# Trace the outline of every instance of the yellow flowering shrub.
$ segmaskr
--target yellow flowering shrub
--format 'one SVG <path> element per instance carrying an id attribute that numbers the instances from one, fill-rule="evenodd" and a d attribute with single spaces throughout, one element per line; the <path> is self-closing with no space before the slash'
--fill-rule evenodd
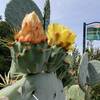
<path id="1" fill-rule="evenodd" d="M 74 32 L 73 32 L 68 28 L 64 27 L 63 25 L 57 24 L 50 24 L 48 27 L 47 35 L 48 43 L 50 46 L 54 45 L 58 45 L 65 48 L 66 50 L 73 49 L 73 45 L 75 41 L 76 36 Z"/>

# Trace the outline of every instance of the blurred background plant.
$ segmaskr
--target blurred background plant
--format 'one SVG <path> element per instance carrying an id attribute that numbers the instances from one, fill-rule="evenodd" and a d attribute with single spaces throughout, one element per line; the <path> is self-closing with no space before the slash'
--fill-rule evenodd
<path id="1" fill-rule="evenodd" d="M 61 72 L 66 71 L 66 73 L 62 80 L 63 81 L 64 86 L 70 87 L 70 86 L 78 83 L 78 68 L 79 68 L 80 60 L 81 60 L 81 54 L 79 53 L 79 50 L 77 49 L 77 45 L 72 53 L 72 54 L 69 54 L 66 56 L 66 58 L 65 58 L 65 63 L 67 63 L 67 65 L 68 67 L 67 68 L 61 71 Z M 66 70 L 67 70 L 67 71 Z"/>
<path id="2" fill-rule="evenodd" d="M 88 52 L 89 59 L 91 60 L 95 59 L 100 61 L 100 48 L 91 48 L 89 49 L 88 47 L 86 51 Z"/>
<path id="3" fill-rule="evenodd" d="M 13 31 L 9 24 L 5 21 L 0 21 L 0 74 L 4 75 L 2 74 L 7 73 L 10 67 L 11 60 L 10 51 L 7 44 L 12 41 L 10 40 L 13 40 Z"/>
<path id="4" fill-rule="evenodd" d="M 94 60 L 92 59 L 99 60 L 100 62 L 100 48 L 94 47 L 93 41 L 91 40 L 92 41 L 87 41 L 87 45 L 86 52 L 88 52 L 88 56 L 90 60 Z"/>

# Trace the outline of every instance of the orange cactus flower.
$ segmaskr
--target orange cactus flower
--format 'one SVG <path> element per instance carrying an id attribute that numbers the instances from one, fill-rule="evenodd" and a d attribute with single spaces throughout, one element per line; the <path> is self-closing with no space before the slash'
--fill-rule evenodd
<path id="1" fill-rule="evenodd" d="M 42 24 L 39 18 L 36 14 L 37 13 L 33 12 L 28 14 L 24 17 L 22 24 L 21 30 L 17 33 L 15 35 L 15 40 L 19 41 L 20 42 L 31 42 L 32 44 L 36 44 L 42 42 L 46 40 L 46 35 L 44 33 Z"/>

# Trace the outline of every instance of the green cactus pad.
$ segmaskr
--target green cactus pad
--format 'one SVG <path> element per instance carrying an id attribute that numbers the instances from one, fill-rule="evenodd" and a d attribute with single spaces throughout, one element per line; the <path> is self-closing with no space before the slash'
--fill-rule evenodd
<path id="1" fill-rule="evenodd" d="M 84 91 L 85 89 L 86 84 L 87 86 L 87 80 L 89 76 L 88 73 L 88 55 L 89 54 L 85 53 L 84 54 L 81 61 L 79 69 L 79 84 Z"/>
<path id="2" fill-rule="evenodd" d="M 93 61 L 89 61 L 88 67 L 89 77 L 89 84 L 90 86 L 94 86 L 100 84 L 100 61 L 96 60 L 91 60 Z"/>
<path id="3" fill-rule="evenodd" d="M 41 73 L 41 72 L 46 70 L 46 61 L 47 63 L 50 55 L 51 49 L 47 49 L 46 51 L 46 44 L 44 43 L 39 44 L 35 45 L 33 45 L 29 43 L 25 43 L 15 42 L 11 48 L 10 47 L 11 52 L 12 60 L 10 72 L 12 74 L 17 74 L 21 73 L 22 74 Z"/>
<path id="4" fill-rule="evenodd" d="M 11 0 L 7 5 L 6 7 L 5 14 L 6 21 L 10 24 L 16 28 L 20 27 L 21 25 L 21 23 L 25 15 L 33 11 L 37 12 L 36 13 L 39 17 L 42 23 L 43 23 L 43 17 L 41 12 L 39 8 L 35 3 L 34 1 L 30 0 Z"/>
<path id="5" fill-rule="evenodd" d="M 79 72 L 79 84 L 82 90 L 83 89 L 86 93 L 86 100 L 93 100 L 91 99 L 94 94 L 94 97 L 97 97 L 98 94 L 100 94 L 100 92 L 98 92 L 100 89 L 96 87 L 100 87 L 100 61 L 96 60 L 94 60 L 88 61 L 88 56 L 86 52 L 83 56 L 82 61 L 80 65 Z"/>
<path id="6" fill-rule="evenodd" d="M 58 79 L 54 73 L 41 73 L 43 74 L 30 75 L 26 76 L 19 81 L 14 84 L 13 85 L 3 89 L 3 90 L 0 91 L 0 96 L 8 97 L 9 99 L 10 100 L 65 100 L 64 92 L 63 89 L 62 82 Z"/>
<path id="7" fill-rule="evenodd" d="M 85 93 L 80 89 L 79 85 L 73 85 L 68 89 L 66 94 L 67 98 L 66 100 L 85 100 Z"/>

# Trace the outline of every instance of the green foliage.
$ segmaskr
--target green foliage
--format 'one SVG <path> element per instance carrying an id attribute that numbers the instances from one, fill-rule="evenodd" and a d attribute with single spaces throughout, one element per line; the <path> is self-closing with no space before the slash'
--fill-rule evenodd
<path id="1" fill-rule="evenodd" d="M 13 32 L 10 25 L 5 21 L 0 21 L 0 38 L 5 39 L 3 38 L 8 38 L 12 37 L 13 33 Z"/>
<path id="2" fill-rule="evenodd" d="M 80 89 L 79 85 L 73 85 L 69 88 L 66 88 L 65 86 L 65 94 L 67 97 L 67 99 L 65 100 L 85 100 L 85 93 Z"/>
<path id="3" fill-rule="evenodd" d="M 13 40 L 12 36 L 13 34 L 12 28 L 11 27 L 7 22 L 3 21 L 1 21 L 0 24 L 0 73 L 3 74 L 6 72 L 8 72 L 9 68 L 10 68 L 11 58 L 9 49 L 7 47 L 7 43 Z"/>
<path id="4" fill-rule="evenodd" d="M 81 56 L 77 48 L 75 48 L 75 49 L 72 54 L 73 55 L 68 54 L 65 58 L 65 63 L 67 63 L 67 65 L 65 66 L 67 66 L 65 70 L 66 70 L 66 74 L 63 79 L 62 81 L 63 81 L 64 86 L 66 86 L 70 87 L 71 85 L 78 84 L 78 70 L 79 66 L 80 62 L 79 64 L 81 57 Z M 63 70 L 62 71 L 63 73 Z"/>
<path id="5" fill-rule="evenodd" d="M 2 49 L 2 48 L 0 48 L 0 74 L 2 74 L 3 75 L 4 73 L 7 73 L 9 71 L 11 60 L 10 56 L 9 56 L 10 54 L 9 51 L 6 48 L 5 49 L 4 48 Z M 6 54 L 4 56 L 3 53 L 5 53 L 6 52 Z M 9 55 L 7 54 L 8 51 Z M 4 49 L 5 51 L 3 51 Z M 6 51 L 7 51 L 7 52 Z M 7 54 L 7 55 L 6 54 Z"/>
<path id="6" fill-rule="evenodd" d="M 91 98 L 96 100 L 100 100 L 100 82 L 99 84 L 94 86 L 93 88 L 92 86 L 92 89 L 91 92 L 92 90 L 91 95 L 92 95 Z"/>
<path id="7" fill-rule="evenodd" d="M 87 49 L 89 59 L 91 60 L 96 59 L 94 60 L 99 60 L 100 62 L 100 49 L 98 48 L 89 48 L 91 49 Z"/>
<path id="8" fill-rule="evenodd" d="M 86 52 L 83 56 L 80 66 L 79 71 L 79 82 L 81 89 L 83 89 L 86 95 L 85 98 L 86 96 L 86 100 L 96 100 L 94 98 L 99 96 L 97 95 L 94 96 L 93 94 L 98 94 L 100 95 L 100 91 L 99 94 L 98 91 L 96 87 L 96 86 L 100 86 L 100 61 L 94 60 L 89 61 L 88 59 L 88 55 Z"/>
<path id="9" fill-rule="evenodd" d="M 74 68 L 76 70 L 76 74 L 80 63 L 81 57 L 79 50 L 76 48 L 75 48 L 72 54 L 73 59 L 72 68 Z"/>
<path id="10" fill-rule="evenodd" d="M 47 66 L 48 69 L 46 69 L 50 72 L 56 72 L 59 68 L 64 67 L 65 67 L 64 63 L 64 59 L 66 55 L 64 52 L 64 50 L 60 47 L 53 47 L 52 50 L 51 54 L 48 61 Z"/>

